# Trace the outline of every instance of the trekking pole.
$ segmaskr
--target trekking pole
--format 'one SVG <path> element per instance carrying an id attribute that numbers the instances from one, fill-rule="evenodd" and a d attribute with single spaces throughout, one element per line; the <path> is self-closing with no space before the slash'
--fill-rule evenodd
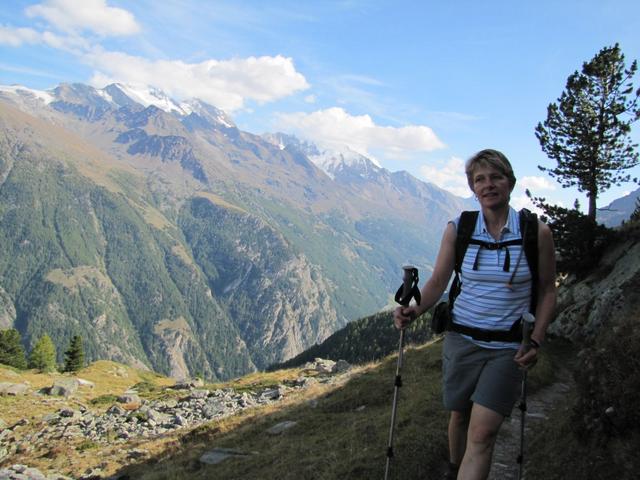
<path id="1" fill-rule="evenodd" d="M 399 351 L 394 386 L 394 391 L 389 438 L 385 471 L 385 480 L 387 480 L 389 474 L 391 458 L 394 456 L 393 451 L 393 440 L 396 414 L 399 390 L 402 385 L 401 374 L 400 376 L 403 360 L 404 329 L 400 329 Z M 418 273 L 418 269 L 412 266 L 404 266 L 403 284 L 398 290 L 395 296 L 395 301 L 404 307 L 409 306 L 411 299 L 415 297 L 417 304 L 420 304 L 420 292 L 417 285 L 419 280 Z"/>
<path id="2" fill-rule="evenodd" d="M 521 400 L 519 406 L 521 413 L 520 438 L 520 453 L 517 459 L 519 466 L 518 480 L 521 480 L 523 476 L 524 466 L 525 429 L 525 421 L 527 409 L 526 396 L 527 398 L 527 377 L 528 369 L 524 369 L 521 389 Z M 535 316 L 528 312 L 522 315 L 522 344 L 525 354 L 531 347 L 531 334 L 535 320 Z"/>

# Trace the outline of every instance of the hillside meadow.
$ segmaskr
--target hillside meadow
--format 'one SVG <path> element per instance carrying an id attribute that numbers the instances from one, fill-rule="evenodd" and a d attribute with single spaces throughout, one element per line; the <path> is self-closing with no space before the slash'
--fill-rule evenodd
<path id="1" fill-rule="evenodd" d="M 245 410 L 238 415 L 169 433 L 152 439 L 133 438 L 125 443 L 101 444 L 80 439 L 48 445 L 46 450 L 13 455 L 3 461 L 3 466 L 20 463 L 35 467 L 44 472 L 53 471 L 77 478 L 88 472 L 99 471 L 104 478 L 177 479 L 262 479 L 271 478 L 294 479 L 382 478 L 385 465 L 397 355 L 393 354 L 380 361 L 353 367 L 328 383 L 314 382 L 310 387 L 293 392 L 273 405 Z M 398 408 L 391 479 L 431 478 L 446 459 L 446 433 L 447 415 L 441 405 L 441 340 L 406 349 Z M 117 396 L 136 384 L 141 397 L 148 400 L 171 397 L 179 400 L 186 393 L 164 388 L 174 383 L 171 379 L 148 372 L 142 372 L 111 362 L 96 362 L 76 375 L 96 384 L 94 388 L 81 387 L 76 395 L 66 400 L 29 394 L 23 397 L 0 397 L 0 416 L 9 425 L 21 418 L 28 418 L 29 424 L 21 428 L 22 434 L 39 427 L 43 416 L 66 406 L 77 409 L 80 404 L 102 414 L 116 402 Z M 224 383 L 205 385 L 208 390 L 224 388 L 240 392 L 272 387 L 305 375 L 322 377 L 316 373 L 296 368 L 255 374 Z M 14 371 L 2 367 L 0 381 L 28 381 L 34 390 L 51 385 L 56 375 Z M 551 360 L 545 356 L 531 375 L 532 391 L 553 379 Z M 198 461 L 203 454 L 215 448 L 230 449 L 247 455 L 233 457 L 215 465 L 208 465 Z M 283 422 L 295 422 L 294 426 L 279 435 L 269 435 L 266 430 Z M 130 451 L 141 452 L 134 460 Z"/>

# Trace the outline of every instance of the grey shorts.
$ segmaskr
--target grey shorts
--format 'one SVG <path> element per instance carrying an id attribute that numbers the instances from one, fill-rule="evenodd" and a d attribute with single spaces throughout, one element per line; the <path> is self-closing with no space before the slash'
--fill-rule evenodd
<path id="1" fill-rule="evenodd" d="M 490 349 L 479 347 L 458 333 L 449 331 L 445 336 L 443 352 L 443 400 L 444 406 L 447 410 L 464 411 L 470 409 L 473 403 L 477 403 L 504 416 L 509 416 L 519 396 L 523 373 L 514 359 L 517 350 L 511 349 Z"/>

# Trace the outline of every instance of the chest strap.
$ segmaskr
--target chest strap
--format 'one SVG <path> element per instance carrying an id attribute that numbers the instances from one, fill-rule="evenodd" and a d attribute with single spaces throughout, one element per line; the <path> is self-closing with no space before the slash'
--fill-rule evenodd
<path id="1" fill-rule="evenodd" d="M 510 253 L 508 248 L 509 246 L 522 245 L 522 239 L 517 239 L 508 241 L 500 242 L 486 242 L 480 240 L 470 239 L 468 243 L 475 245 L 480 245 L 476 253 L 473 265 L 473 270 L 478 270 L 479 251 L 483 248 L 490 250 L 496 250 L 505 249 L 506 253 L 505 256 L 505 260 L 503 266 L 503 271 L 508 272 L 510 271 Z"/>

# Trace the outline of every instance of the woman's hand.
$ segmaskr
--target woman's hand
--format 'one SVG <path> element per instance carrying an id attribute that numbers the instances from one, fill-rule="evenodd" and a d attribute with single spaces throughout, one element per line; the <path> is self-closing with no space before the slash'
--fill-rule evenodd
<path id="1" fill-rule="evenodd" d="M 519 365 L 521 368 L 526 369 L 533 367 L 537 363 L 538 357 L 538 348 L 534 347 L 530 345 L 520 345 L 517 353 L 514 359 Z"/>
<path id="2" fill-rule="evenodd" d="M 397 329 L 403 329 L 407 327 L 418 315 L 418 313 L 415 306 L 408 307 L 397 307 L 394 312 L 393 319 L 394 319 L 394 323 Z"/>

